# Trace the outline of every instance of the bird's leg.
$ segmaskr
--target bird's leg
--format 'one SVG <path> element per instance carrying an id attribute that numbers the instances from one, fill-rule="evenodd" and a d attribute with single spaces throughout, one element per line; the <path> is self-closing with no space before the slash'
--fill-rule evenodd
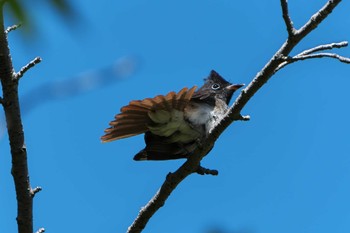
<path id="1" fill-rule="evenodd" d="M 197 170 L 195 172 L 201 175 L 216 175 L 214 176 L 218 175 L 218 170 L 205 168 L 203 167 L 199 164 Z M 197 138 L 194 143 L 195 143 L 198 148 L 201 149 L 203 148 L 202 140 L 203 141 L 201 138 Z M 207 152 L 209 153 L 213 147 Z"/>
<path id="2" fill-rule="evenodd" d="M 202 139 L 201 138 L 197 138 L 195 141 L 196 144 L 199 149 L 202 149 L 203 148 Z"/>

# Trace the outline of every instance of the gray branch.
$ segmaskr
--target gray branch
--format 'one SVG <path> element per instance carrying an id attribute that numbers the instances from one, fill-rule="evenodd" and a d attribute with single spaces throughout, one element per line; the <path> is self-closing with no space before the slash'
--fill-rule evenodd
<path id="1" fill-rule="evenodd" d="M 287 1 L 281 0 L 283 16 L 286 23 L 289 36 L 287 40 L 273 56 L 263 68 L 240 94 L 226 115 L 210 134 L 207 139 L 203 142 L 201 147 L 196 149 L 192 156 L 188 158 L 186 162 L 176 171 L 168 174 L 164 182 L 153 198 L 148 202 L 146 206 L 142 208 L 138 215 L 132 224 L 128 229 L 127 233 L 137 233 L 142 231 L 149 220 L 159 208 L 161 208 L 174 189 L 178 186 L 181 181 L 191 174 L 196 172 L 203 157 L 208 153 L 209 153 L 215 142 L 224 130 L 234 121 L 242 119 L 241 112 L 244 107 L 257 91 L 280 69 L 280 65 L 287 61 L 286 59 L 297 44 L 307 35 L 312 31 L 324 20 L 341 1 L 342 0 L 330 0 L 315 14 L 306 23 L 302 28 L 293 32 L 292 28 L 292 24 L 288 14 Z"/>
<path id="2" fill-rule="evenodd" d="M 313 48 L 306 50 L 298 54 L 297 56 L 301 56 L 306 55 L 317 52 L 326 50 L 330 50 L 334 48 L 342 48 L 348 46 L 348 42 L 346 41 L 342 41 L 342 42 L 326 44 L 317 46 Z"/>
<path id="3" fill-rule="evenodd" d="M 294 57 L 290 59 L 293 62 L 303 60 L 315 58 L 322 58 L 326 57 L 338 59 L 341 62 L 345 63 L 350 64 L 350 58 L 341 56 L 337 54 L 333 53 L 318 53 L 314 54 L 306 55 L 302 56 Z"/>
<path id="4" fill-rule="evenodd" d="M 25 66 L 21 68 L 19 72 L 15 73 L 14 78 L 18 80 L 22 77 L 25 73 L 26 72 L 37 64 L 41 62 L 43 60 L 39 57 L 37 57 L 35 58 L 26 65 Z"/>
<path id="5" fill-rule="evenodd" d="M 289 15 L 288 8 L 288 4 L 287 0 L 281 0 L 282 15 L 285 23 L 286 25 L 287 31 L 289 36 L 293 36 L 295 34 L 296 30 L 293 25 L 293 23 Z"/>
<path id="6" fill-rule="evenodd" d="M 333 43 L 322 45 L 317 46 L 313 48 L 306 50 L 292 57 L 283 57 L 283 62 L 277 67 L 276 72 L 281 69 L 287 65 L 294 63 L 294 62 L 308 59 L 317 58 L 322 58 L 326 57 L 338 59 L 341 62 L 345 63 L 349 63 L 350 59 L 350 58 L 344 57 L 334 53 L 313 53 L 319 51 L 330 50 L 334 48 L 340 48 L 348 46 L 348 42 L 346 41 L 342 41 L 344 42 Z"/>
<path id="7" fill-rule="evenodd" d="M 16 24 L 18 25 L 14 25 L 9 27 L 5 30 L 5 34 L 7 34 L 12 31 L 15 30 L 21 26 L 21 24 Z"/>

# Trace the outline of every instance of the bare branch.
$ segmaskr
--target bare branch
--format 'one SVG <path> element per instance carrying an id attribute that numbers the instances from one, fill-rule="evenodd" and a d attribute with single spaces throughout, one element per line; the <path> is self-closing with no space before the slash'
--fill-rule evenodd
<path id="1" fill-rule="evenodd" d="M 36 194 L 42 190 L 42 187 L 38 186 L 37 187 L 31 190 L 31 194 L 32 198 L 34 198 Z"/>
<path id="2" fill-rule="evenodd" d="M 281 0 L 282 14 L 284 21 L 286 25 L 287 31 L 289 35 L 289 36 L 293 36 L 295 34 L 296 30 L 293 25 L 293 23 L 289 15 L 288 8 L 288 4 L 287 0 Z"/>
<path id="3" fill-rule="evenodd" d="M 33 233 L 33 200 L 30 192 L 31 188 L 29 179 L 29 175 L 27 159 L 27 154 L 24 137 L 23 127 L 21 118 L 19 101 L 18 96 L 18 81 L 13 79 L 13 67 L 9 48 L 7 38 L 4 27 L 3 5 L 4 1 L 2 1 L 0 5 L 0 77 L 2 89 L 2 95 L 6 102 L 10 102 L 11 104 L 3 104 L 7 125 L 7 130 L 9 138 L 11 150 L 12 164 L 11 174 L 13 176 L 16 194 L 17 206 L 17 217 L 18 233 Z"/>
<path id="4" fill-rule="evenodd" d="M 166 178 L 166 179 L 161 187 L 154 196 L 147 204 L 147 205 L 142 208 L 141 209 L 138 215 L 132 224 L 128 229 L 127 233 L 138 233 L 142 231 L 146 225 L 149 220 L 158 209 L 163 206 L 166 200 L 170 195 L 171 193 L 176 187 L 187 175 L 183 176 L 182 180 L 181 177 L 173 174 L 177 173 L 179 175 L 179 170 L 185 166 L 183 165 L 174 173 L 169 173 Z"/>
<path id="5" fill-rule="evenodd" d="M 284 61 L 286 62 L 282 62 L 276 69 L 275 72 L 276 72 L 283 68 L 287 65 L 291 64 L 293 62 Z M 285 59 L 288 60 L 288 58 Z"/>
<path id="6" fill-rule="evenodd" d="M 21 24 L 16 24 L 18 25 L 14 25 L 9 27 L 5 30 L 6 35 L 7 34 L 12 31 L 17 29 L 17 28 L 21 27 Z"/>
<path id="7" fill-rule="evenodd" d="M 289 57 L 285 58 L 286 61 L 282 63 L 276 68 L 276 72 L 281 69 L 287 65 L 291 64 L 298 61 L 316 58 L 322 58 L 326 57 L 338 59 L 341 62 L 345 63 L 350 64 L 350 58 L 341 56 L 337 54 L 333 53 L 318 53 L 314 54 L 304 55 L 302 56 L 298 55 L 294 57 Z"/>
<path id="8" fill-rule="evenodd" d="M 289 59 L 293 62 L 303 60 L 315 58 L 321 58 L 326 57 L 338 59 L 341 62 L 345 63 L 350 64 L 350 58 L 344 57 L 334 53 L 315 53 L 317 54 L 312 54 L 301 56 L 297 56 Z"/>
<path id="9" fill-rule="evenodd" d="M 243 89 L 232 106 L 228 111 L 225 116 L 216 127 L 212 130 L 210 134 L 202 143 L 202 147 L 198 147 L 182 166 L 173 173 L 169 173 L 161 187 L 154 196 L 139 213 L 137 217 L 128 230 L 129 233 L 134 233 L 141 232 L 149 220 L 158 209 L 163 206 L 165 202 L 177 185 L 189 175 L 193 173 L 198 169 L 200 162 L 205 155 L 210 152 L 215 142 L 221 134 L 230 124 L 239 119 L 243 108 L 254 95 L 280 68 L 279 68 L 282 64 L 287 62 L 286 59 L 295 46 L 307 35 L 313 30 L 328 16 L 341 0 L 329 0 L 321 10 L 311 17 L 311 18 L 301 29 L 297 30 L 293 36 L 289 35 L 289 37 L 263 68 L 254 78 L 244 90 Z M 283 9 L 288 16 L 288 11 L 286 11 L 286 2 L 281 1 Z M 288 18 L 286 24 L 289 25 Z"/>
<path id="10" fill-rule="evenodd" d="M 326 57 L 335 58 L 339 60 L 340 62 L 349 63 L 350 59 L 350 58 L 344 57 L 334 53 L 323 53 L 311 54 L 318 51 L 329 50 L 335 48 L 340 48 L 348 46 L 348 42 L 346 41 L 342 41 L 344 42 L 333 43 L 321 45 L 315 47 L 304 51 L 300 53 L 293 57 L 283 57 L 284 62 L 283 62 L 277 67 L 275 72 L 276 72 L 284 67 L 297 61 L 309 59 L 314 58 L 321 58 Z"/>
<path id="11" fill-rule="evenodd" d="M 36 233 L 44 233 L 45 231 L 45 229 L 44 228 L 40 228 L 40 230 L 39 228 L 37 232 L 36 230 Z"/>
<path id="12" fill-rule="evenodd" d="M 301 56 L 310 54 L 315 52 L 327 50 L 330 50 L 334 48 L 340 48 L 348 46 L 348 42 L 346 41 L 342 41 L 342 42 L 326 44 L 317 46 L 313 48 L 306 50 L 302 52 L 295 56 Z"/>
<path id="13" fill-rule="evenodd" d="M 216 170 L 214 170 L 202 167 L 203 166 L 199 166 L 196 171 L 196 173 L 198 173 L 200 175 L 211 175 L 215 176 L 218 175 L 218 171 Z"/>
<path id="14" fill-rule="evenodd" d="M 185 163 L 178 169 L 174 172 L 167 175 L 165 180 L 161 187 L 153 197 L 140 211 L 138 215 L 132 224 L 128 229 L 127 233 L 138 233 L 142 231 L 146 225 L 149 220 L 160 207 L 162 207 L 167 199 L 180 182 L 188 176 L 196 171 L 200 163 L 200 160 L 210 151 L 213 146 L 214 141 L 205 140 L 209 143 L 205 143 L 194 152 L 193 156 L 189 157 Z"/>
<path id="15" fill-rule="evenodd" d="M 297 31 L 297 33 L 302 39 L 304 37 L 317 27 L 333 10 L 341 1 L 342 0 L 328 0 L 328 2 L 316 13 L 312 16 L 306 24 Z"/>
<path id="16" fill-rule="evenodd" d="M 0 104 L 3 105 L 4 103 L 4 101 L 2 97 L 0 97 Z"/>
<path id="17" fill-rule="evenodd" d="M 26 65 L 23 67 L 22 67 L 20 71 L 16 73 L 14 78 L 18 80 L 19 79 L 26 73 L 24 72 L 26 72 L 37 64 L 41 62 L 43 60 L 39 57 L 37 57 L 35 58 Z"/>
<path id="18" fill-rule="evenodd" d="M 250 116 L 248 115 L 242 116 L 244 115 L 239 114 L 237 117 L 236 116 L 234 120 L 237 121 L 249 121 L 250 120 Z"/>

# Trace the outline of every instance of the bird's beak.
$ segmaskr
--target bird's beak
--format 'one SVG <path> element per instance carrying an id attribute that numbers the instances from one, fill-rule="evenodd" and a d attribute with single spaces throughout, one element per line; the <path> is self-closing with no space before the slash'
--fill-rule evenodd
<path id="1" fill-rule="evenodd" d="M 233 84 L 226 87 L 227 90 L 235 91 L 244 86 L 246 84 Z"/>

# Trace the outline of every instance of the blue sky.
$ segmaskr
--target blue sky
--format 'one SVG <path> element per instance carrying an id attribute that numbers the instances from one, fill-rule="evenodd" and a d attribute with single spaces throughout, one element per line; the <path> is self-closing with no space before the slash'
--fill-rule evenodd
<path id="1" fill-rule="evenodd" d="M 163 182 L 167 173 L 175 170 L 185 161 L 136 162 L 131 159 L 144 145 L 142 135 L 102 145 L 99 139 L 108 123 L 119 110 L 131 100 L 165 94 L 170 91 L 202 84 L 202 80 L 214 69 L 231 82 L 249 83 L 285 40 L 286 30 L 282 19 L 279 1 L 163 1 L 88 1 L 76 0 L 74 4 L 82 19 L 76 24 L 64 22 L 48 5 L 35 3 L 28 8 L 36 23 L 36 35 L 29 41 L 20 31 L 11 32 L 9 40 L 14 65 L 17 70 L 36 56 L 42 56 L 43 62 L 27 73 L 20 83 L 21 102 L 26 110 L 23 119 L 29 162 L 31 185 L 44 187 L 34 200 L 34 229 L 44 227 L 49 232 L 125 232 L 142 206 L 146 204 Z M 192 175 L 179 185 L 167 202 L 149 222 L 144 232 L 191 233 L 206 233 L 208 229 L 219 228 L 227 232 L 244 231 L 258 233 L 341 233 L 350 231 L 350 141 L 349 104 L 350 66 L 331 59 L 317 59 L 294 63 L 278 72 L 251 100 L 241 113 L 251 115 L 250 122 L 236 122 L 225 131 L 210 154 L 201 162 L 204 166 L 220 170 L 218 177 Z M 294 50 L 292 55 L 320 44 L 350 40 L 350 3 L 344 0 L 325 21 Z M 11 161 L 6 133 L 0 140 L 0 226 L 2 232 L 16 232 L 16 203 L 13 182 L 10 172 Z M 48 86 L 59 86 L 61 91 L 68 89 L 87 72 L 108 67 L 120 58 L 129 59 L 134 66 L 132 74 L 108 83 L 70 95 L 53 95 L 46 92 Z M 291 17 L 298 28 L 327 1 L 289 1 Z M 36 94 L 42 97 L 34 109 L 27 102 Z M 333 51 L 350 57 L 349 48 Z M 101 80 L 111 74 L 102 72 Z M 16 23 L 9 18 L 7 24 Z"/>

